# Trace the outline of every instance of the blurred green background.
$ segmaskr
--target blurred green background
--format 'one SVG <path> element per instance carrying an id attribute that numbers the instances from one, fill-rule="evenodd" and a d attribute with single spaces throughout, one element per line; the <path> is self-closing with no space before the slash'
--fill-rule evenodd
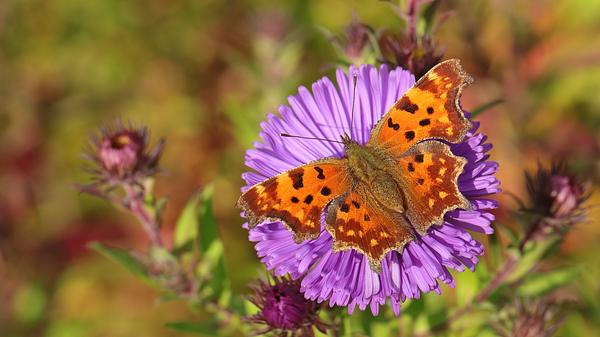
<path id="1" fill-rule="evenodd" d="M 89 135 L 102 123 L 119 118 L 150 126 L 155 142 L 160 136 L 168 139 L 156 192 L 169 198 L 163 233 L 169 239 L 174 221 L 189 195 L 211 181 L 216 188 L 215 209 L 226 251 L 226 265 L 238 293 L 247 293 L 246 283 L 257 275 L 259 264 L 234 205 L 242 185 L 243 153 L 257 138 L 260 121 L 302 85 L 309 85 L 321 76 L 333 74 L 336 56 L 322 29 L 339 34 L 354 15 L 377 28 L 397 28 L 404 25 L 386 3 L 378 1 L 308 0 L 198 0 L 95 0 L 1 0 L 0 5 L 0 336 L 94 337 L 99 336 L 174 336 L 179 334 L 164 327 L 165 322 L 197 319 L 183 303 L 157 301 L 157 292 L 143 284 L 129 272 L 86 248 L 86 243 L 96 240 L 118 247 L 143 249 L 147 240 L 133 218 L 95 199 L 79 195 L 71 185 L 90 179 L 82 170 L 81 154 Z M 517 1 L 445 1 L 441 6 L 454 12 L 435 37 L 445 49 L 445 58 L 458 57 L 476 80 L 463 97 L 463 107 L 472 108 L 501 97 L 505 102 L 481 115 L 482 129 L 495 145 L 491 158 L 501 163 L 499 175 L 505 191 L 524 198 L 523 171 L 554 158 L 568 158 L 574 170 L 596 187 L 600 179 L 600 2 L 587 0 Z M 584 270 L 563 295 L 578 302 L 560 331 L 563 336 L 599 336 L 600 315 L 600 210 L 591 207 L 589 221 L 572 230 L 550 264 L 584 266 Z M 508 193 L 500 197 L 503 207 L 497 213 L 499 226 L 515 226 L 509 214 L 517 205 Z M 443 296 L 427 295 L 425 300 L 456 303 L 468 288 L 454 291 L 445 287 Z M 600 197 L 593 194 L 589 205 L 599 204 Z M 474 278 L 468 271 L 462 278 Z"/>

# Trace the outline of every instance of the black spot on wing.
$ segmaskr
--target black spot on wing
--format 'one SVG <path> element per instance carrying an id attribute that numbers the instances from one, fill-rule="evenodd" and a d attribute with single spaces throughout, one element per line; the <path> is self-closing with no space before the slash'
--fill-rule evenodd
<path id="1" fill-rule="evenodd" d="M 324 171 L 321 167 L 315 166 L 314 168 L 317 172 L 318 173 L 317 178 L 320 179 L 325 179 Z"/>
<path id="2" fill-rule="evenodd" d="M 293 171 L 289 173 L 289 177 L 292 179 L 293 184 L 293 188 L 297 190 L 305 186 L 303 184 L 303 179 L 304 171 L 303 169 L 299 169 Z"/>
<path id="3" fill-rule="evenodd" d="M 393 123 L 393 121 L 391 117 L 389 117 L 387 121 L 387 125 L 388 127 L 393 129 L 394 130 L 398 130 L 400 127 L 401 126 L 397 123 Z"/>
<path id="4" fill-rule="evenodd" d="M 409 98 L 405 97 L 402 97 L 396 106 L 397 109 L 405 111 L 410 113 L 413 114 L 419 109 L 418 105 L 414 104 Z"/>

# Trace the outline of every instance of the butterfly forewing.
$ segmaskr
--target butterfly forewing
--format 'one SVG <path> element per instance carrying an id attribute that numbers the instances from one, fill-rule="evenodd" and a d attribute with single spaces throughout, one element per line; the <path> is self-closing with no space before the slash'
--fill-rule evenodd
<path id="1" fill-rule="evenodd" d="M 251 187 L 243 193 L 237 204 L 245 211 L 251 227 L 265 221 L 282 221 L 292 232 L 297 242 L 317 237 L 321 228 L 321 216 L 326 205 L 334 198 L 350 190 L 350 183 L 346 168 L 346 159 L 325 159 L 292 169 Z"/>
<path id="2" fill-rule="evenodd" d="M 399 171 L 397 176 L 407 199 L 407 209 L 406 214 L 413 226 L 420 234 L 424 234 L 432 224 L 441 224 L 445 212 L 458 208 L 469 209 L 469 203 L 459 190 L 457 181 L 466 162 L 464 158 L 452 154 L 448 145 L 437 141 L 425 141 L 412 148 L 397 160 L 397 167 Z"/>
<path id="3" fill-rule="evenodd" d="M 392 153 L 401 154 L 419 142 L 428 139 L 441 139 L 453 143 L 461 141 L 471 127 L 471 123 L 464 115 L 459 103 L 460 94 L 464 86 L 472 82 L 471 77 L 464 72 L 458 60 L 446 60 L 437 65 L 426 74 L 410 89 L 394 105 L 382 118 L 375 127 L 369 141 L 369 145 L 385 148 Z"/>

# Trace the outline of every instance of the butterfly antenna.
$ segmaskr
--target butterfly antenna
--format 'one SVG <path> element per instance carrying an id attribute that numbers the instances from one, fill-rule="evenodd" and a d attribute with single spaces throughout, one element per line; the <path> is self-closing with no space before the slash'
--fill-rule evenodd
<path id="1" fill-rule="evenodd" d="M 310 140 L 314 140 L 330 142 L 344 144 L 344 143 L 340 141 L 332 140 L 324 138 L 312 137 L 296 135 L 292 135 L 287 133 L 281 133 L 279 134 L 283 137 L 290 138 L 297 138 Z"/>
<path id="2" fill-rule="evenodd" d="M 357 84 L 357 77 L 358 77 L 356 73 L 353 73 L 353 81 L 354 79 L 353 92 L 352 102 L 351 113 L 351 117 L 349 133 L 350 139 L 353 139 L 353 123 L 354 115 L 355 103 Z"/>

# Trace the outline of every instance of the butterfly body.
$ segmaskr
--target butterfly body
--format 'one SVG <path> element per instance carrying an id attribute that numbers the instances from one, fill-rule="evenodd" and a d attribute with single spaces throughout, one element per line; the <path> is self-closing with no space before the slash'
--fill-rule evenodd
<path id="1" fill-rule="evenodd" d="M 353 191 L 360 194 L 364 199 L 368 199 L 378 203 L 380 207 L 385 207 L 391 211 L 400 212 L 404 211 L 404 200 L 399 183 L 395 177 L 398 177 L 398 168 L 394 167 L 394 160 L 385 151 L 369 145 L 361 145 L 347 138 L 341 137 L 345 147 L 347 171 L 352 180 L 351 186 Z"/>
<path id="2" fill-rule="evenodd" d="M 458 189 L 458 179 L 467 160 L 452 153 L 449 144 L 460 142 L 472 126 L 459 105 L 462 88 L 471 82 L 471 78 L 465 73 L 457 60 L 448 60 L 434 67 L 398 100 L 373 128 L 369 141 L 364 146 L 345 134 L 341 136 L 345 155 L 341 158 L 324 158 L 289 170 L 248 188 L 239 199 L 238 204 L 244 211 L 251 227 L 266 221 L 279 221 L 288 228 L 297 242 L 317 238 L 324 228 L 332 235 L 334 250 L 354 249 L 368 257 L 372 269 L 379 272 L 382 257 L 391 250 L 401 251 L 407 243 L 426 233 L 431 226 L 440 225 L 446 212 L 459 208 L 468 209 L 470 204 Z"/>

